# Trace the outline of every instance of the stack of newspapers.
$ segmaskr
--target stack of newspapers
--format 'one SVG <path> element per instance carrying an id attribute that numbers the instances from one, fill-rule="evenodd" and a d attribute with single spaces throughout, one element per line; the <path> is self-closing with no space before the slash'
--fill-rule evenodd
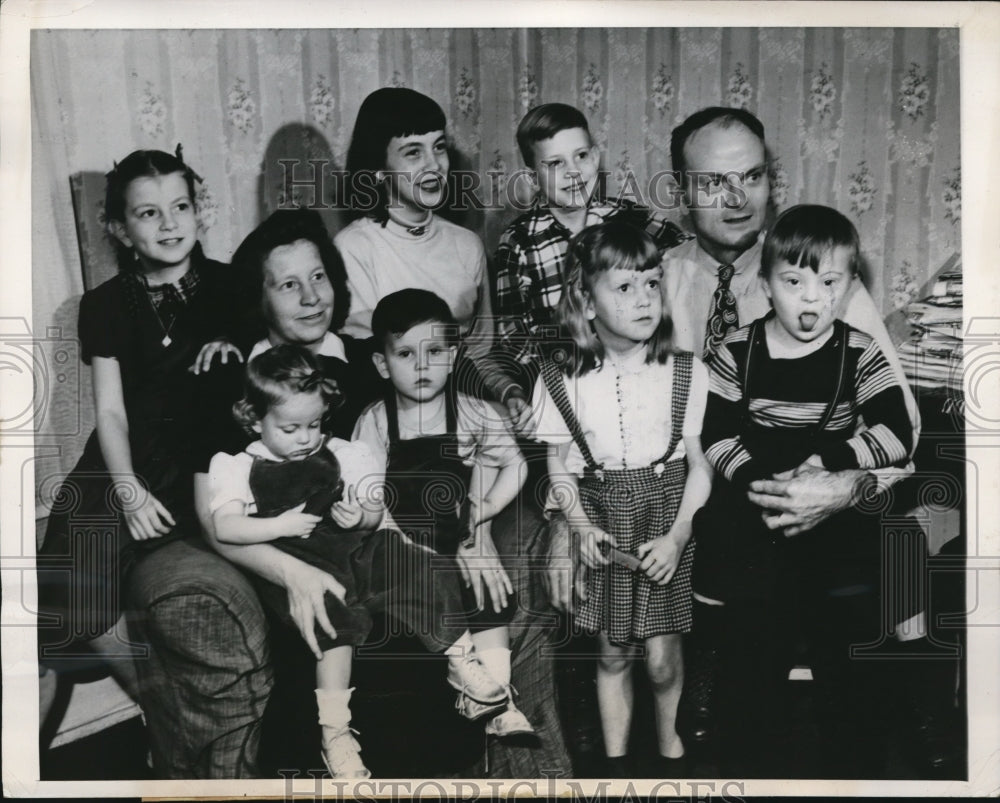
<path id="1" fill-rule="evenodd" d="M 911 385 L 920 388 L 941 388 L 958 393 L 962 392 L 962 368 L 963 342 L 962 338 L 963 282 L 960 264 L 955 259 L 955 264 L 948 266 L 949 270 L 938 275 L 926 297 L 907 306 L 906 315 L 912 329 L 912 338 L 899 346 L 900 361 Z"/>

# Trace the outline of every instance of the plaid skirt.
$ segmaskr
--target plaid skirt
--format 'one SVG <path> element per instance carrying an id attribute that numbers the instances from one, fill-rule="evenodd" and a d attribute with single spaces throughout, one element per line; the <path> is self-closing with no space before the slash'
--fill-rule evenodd
<path id="1" fill-rule="evenodd" d="M 624 645 L 641 641 L 657 635 L 688 632 L 691 628 L 692 612 L 691 574 L 694 552 L 693 538 L 684 549 L 678 567 L 669 583 L 663 586 L 655 584 L 643 573 L 612 563 L 598 569 L 588 569 L 587 600 L 577 608 L 576 623 L 585 630 L 604 632 L 612 643 Z M 683 492 L 687 473 L 685 459 L 675 459 L 661 464 L 634 469 L 603 471 L 603 480 L 589 472 L 579 482 L 581 504 L 593 523 L 615 537 L 619 549 L 634 554 L 641 544 L 666 534 L 674 522 Z"/>

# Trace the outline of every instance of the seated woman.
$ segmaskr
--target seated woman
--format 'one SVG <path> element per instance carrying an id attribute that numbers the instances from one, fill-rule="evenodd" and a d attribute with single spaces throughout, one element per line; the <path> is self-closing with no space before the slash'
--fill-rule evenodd
<path id="1" fill-rule="evenodd" d="M 286 343 L 303 346 L 317 357 L 326 376 L 335 381 L 344 398 L 338 412 L 334 435 L 348 439 L 355 420 L 365 406 L 381 394 L 382 382 L 369 358 L 367 346 L 349 335 L 333 334 L 344 326 L 351 303 L 344 264 L 317 212 L 305 209 L 277 210 L 247 236 L 234 255 L 233 266 L 243 277 L 241 305 L 243 313 L 243 337 L 250 345 L 247 362 L 272 346 Z M 235 401 L 242 387 L 242 374 L 239 370 L 240 381 L 234 383 Z M 230 419 L 228 408 L 222 412 Z"/>
<path id="2" fill-rule="evenodd" d="M 281 754 L 262 758 L 262 766 L 321 766 L 315 747 L 321 740 L 308 729 L 286 727 L 292 720 L 319 721 L 306 708 L 316 703 L 307 696 L 310 655 L 321 656 L 335 637 L 330 604 L 343 594 L 343 587 L 333 574 L 272 543 L 226 543 L 214 527 L 209 466 L 214 453 L 240 454 L 247 448 L 249 437 L 236 423 L 231 410 L 244 391 L 243 365 L 214 367 L 205 378 L 213 387 L 207 391 L 211 401 L 203 412 L 202 459 L 196 467 L 195 482 L 196 507 L 203 530 L 214 549 L 255 577 L 257 587 L 283 593 L 279 615 L 273 618 L 270 636 L 277 683 L 271 701 L 261 753 Z M 316 212 L 305 210 L 284 210 L 276 212 L 247 237 L 234 256 L 233 266 L 244 275 L 247 331 L 259 340 L 247 351 L 250 362 L 276 345 L 296 345 L 313 354 L 325 378 L 334 380 L 345 400 L 323 425 L 334 436 L 349 435 L 358 408 L 367 405 L 380 380 L 368 355 L 348 336 L 340 337 L 329 331 L 343 323 L 349 303 L 343 265 Z M 454 712 L 454 691 L 444 707 L 439 696 L 431 695 L 456 735 L 454 749 L 428 739 L 426 751 L 420 755 L 426 770 L 413 769 L 413 774 L 455 773 L 470 765 L 483 738 L 470 739 L 467 722 Z M 359 691 L 354 719 L 373 749 L 366 749 L 366 762 L 376 775 L 385 775 L 386 753 L 381 723 L 374 725 Z M 398 682 L 402 662 L 371 660 L 368 656 L 355 669 L 353 683 L 370 687 L 377 673 L 385 687 Z M 450 689 L 437 663 L 420 660 L 445 696 Z M 280 717 L 277 728 L 270 728 L 272 715 Z M 421 688 L 423 680 L 409 683 L 408 689 Z"/>

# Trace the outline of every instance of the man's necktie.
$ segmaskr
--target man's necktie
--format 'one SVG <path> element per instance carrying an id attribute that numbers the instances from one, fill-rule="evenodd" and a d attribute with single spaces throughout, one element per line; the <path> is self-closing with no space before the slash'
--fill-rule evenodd
<path id="1" fill-rule="evenodd" d="M 715 352 L 727 334 L 738 327 L 738 316 L 735 297 L 730 287 L 734 272 L 734 267 L 730 264 L 720 265 L 718 272 L 718 283 L 713 295 L 713 304 L 706 331 L 704 359 L 709 360 Z"/>

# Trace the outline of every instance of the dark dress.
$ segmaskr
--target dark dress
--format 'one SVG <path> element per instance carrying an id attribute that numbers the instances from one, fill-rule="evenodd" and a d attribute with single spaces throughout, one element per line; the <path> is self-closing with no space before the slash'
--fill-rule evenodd
<path id="1" fill-rule="evenodd" d="M 167 294 L 166 304 L 155 310 L 142 278 L 135 274 L 119 274 L 83 296 L 80 307 L 79 330 L 83 360 L 90 365 L 94 357 L 113 358 L 119 363 L 134 473 L 173 516 L 176 524 L 168 535 L 144 541 L 134 541 L 113 491 L 96 432 L 89 437 L 82 456 L 54 499 L 43 544 L 38 554 L 40 655 L 43 661 L 80 654 L 79 642 L 86 642 L 108 631 L 122 615 L 123 581 L 138 557 L 171 541 L 199 531 L 193 510 L 192 461 L 197 432 L 198 382 L 188 370 L 203 344 L 228 332 L 232 278 L 229 266 L 205 258 L 196 246 L 188 274 L 180 280 L 181 294 L 172 285 L 151 291 Z"/>
<path id="2" fill-rule="evenodd" d="M 456 641 L 465 627 L 445 626 L 429 629 L 422 627 L 435 616 L 442 623 L 455 620 L 459 612 L 457 584 L 438 583 L 417 587 L 402 577 L 398 567 L 419 564 L 426 554 L 391 530 L 344 530 L 330 517 L 331 506 L 343 496 L 341 468 L 336 457 L 326 445 L 302 460 L 277 461 L 255 456 L 249 475 L 249 485 L 257 506 L 256 517 L 274 517 L 304 502 L 304 511 L 322 517 L 308 538 L 281 538 L 269 542 L 276 548 L 327 572 L 345 587 L 344 601 L 329 593 L 326 598 L 327 613 L 337 635 L 332 638 L 318 624 L 314 631 L 321 651 L 341 646 L 364 644 L 372 628 L 372 612 L 385 611 L 419 635 L 426 649 L 437 653 Z M 284 588 L 254 576 L 262 603 L 288 627 L 295 627 Z"/>

